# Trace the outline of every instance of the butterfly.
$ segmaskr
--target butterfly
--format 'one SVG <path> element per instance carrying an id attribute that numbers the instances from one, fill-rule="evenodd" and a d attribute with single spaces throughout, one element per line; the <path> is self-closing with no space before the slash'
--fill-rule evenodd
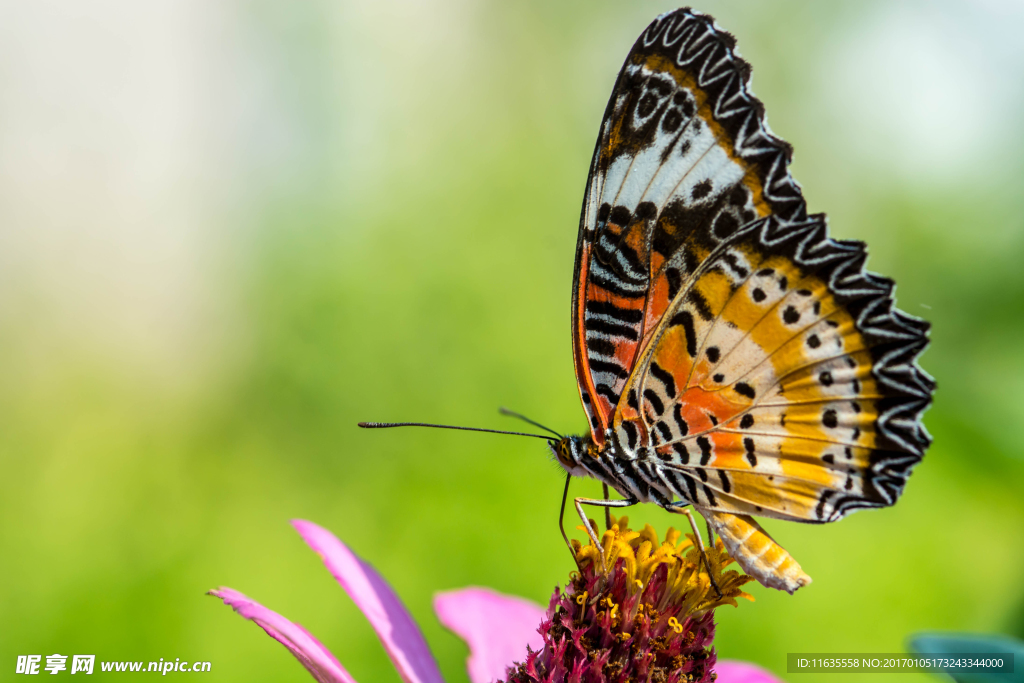
<path id="1" fill-rule="evenodd" d="M 824 214 L 808 214 L 801 188 L 788 171 L 793 149 L 768 129 L 762 103 L 749 91 L 750 66 L 736 54 L 735 39 L 707 16 L 686 7 L 657 17 L 633 45 L 617 78 L 601 126 L 589 174 L 577 240 L 572 299 L 572 346 L 580 397 L 589 423 L 589 433 L 551 441 L 551 449 L 569 477 L 591 477 L 605 484 L 605 500 L 575 498 L 575 505 L 591 538 L 598 539 L 581 506 L 622 507 L 648 501 L 674 512 L 698 511 L 744 570 L 766 586 L 792 592 L 811 581 L 794 558 L 764 531 L 754 516 L 810 523 L 831 523 L 858 509 L 892 506 L 932 440 L 921 422 L 936 384 L 916 363 L 928 343 L 928 323 L 894 308 L 893 281 L 864 270 L 867 249 L 862 242 L 830 239 Z M 608 499 L 607 486 L 624 498 Z"/>
<path id="2" fill-rule="evenodd" d="M 759 525 L 754 516 L 809 523 L 831 523 L 858 509 L 893 506 L 932 440 L 920 420 L 937 385 L 916 363 L 928 343 L 929 323 L 894 308 L 893 280 L 865 271 L 866 247 L 862 242 L 829 238 L 824 214 L 808 214 L 800 186 L 788 172 L 793 149 L 768 129 L 762 103 L 749 91 L 750 67 L 735 51 L 735 39 L 705 14 L 685 8 L 658 16 L 634 43 L 616 80 L 601 126 L 588 178 L 577 241 L 572 298 L 572 343 L 576 378 L 590 430 L 585 435 L 565 437 L 521 415 L 506 411 L 556 436 L 421 423 L 359 423 L 361 427 L 423 426 L 544 437 L 567 474 L 559 523 L 570 549 L 562 523 L 571 477 L 593 477 L 604 484 L 604 499 L 574 498 L 575 507 L 592 541 L 601 544 L 582 505 L 616 508 L 647 502 L 688 515 L 700 553 L 705 550 L 690 509 L 696 509 L 744 570 L 764 585 L 792 593 L 811 581 L 798 562 Z M 609 486 L 623 498 L 609 499 Z"/>

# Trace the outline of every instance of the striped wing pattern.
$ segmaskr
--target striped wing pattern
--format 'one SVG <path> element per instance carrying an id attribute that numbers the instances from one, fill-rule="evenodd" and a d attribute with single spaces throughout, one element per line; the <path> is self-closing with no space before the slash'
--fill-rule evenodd
<path id="1" fill-rule="evenodd" d="M 817 522 L 832 521 L 857 508 L 891 505 L 931 441 L 919 420 L 931 399 L 934 383 L 915 363 L 927 343 L 928 324 L 894 309 L 891 280 L 863 271 L 866 252 L 863 243 L 828 239 L 824 215 L 807 215 L 800 188 L 788 173 L 791 148 L 769 132 L 760 102 L 748 92 L 749 66 L 734 53 L 734 40 L 705 16 L 685 8 L 659 17 L 638 39 L 621 70 L 604 118 L 590 174 L 578 242 L 573 304 L 573 338 L 577 377 L 593 440 L 600 447 L 612 436 L 652 489 L 709 511 Z"/>

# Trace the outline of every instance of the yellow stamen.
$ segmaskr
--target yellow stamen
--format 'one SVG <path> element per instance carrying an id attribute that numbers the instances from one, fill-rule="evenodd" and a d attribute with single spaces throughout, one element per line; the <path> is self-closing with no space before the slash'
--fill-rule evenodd
<path id="1" fill-rule="evenodd" d="M 712 575 L 723 593 L 720 598 L 714 589 L 693 537 L 689 534 L 684 536 L 674 528 L 669 528 L 664 540 L 660 540 L 655 530 L 648 524 L 640 532 L 629 530 L 627 516 L 616 519 L 613 515 L 611 528 L 602 535 L 600 548 L 595 546 L 592 540 L 585 545 L 574 544 L 577 560 L 581 567 L 590 564 L 596 567 L 607 567 L 609 574 L 619 568 L 625 572 L 628 582 L 640 593 L 661 566 L 666 565 L 665 584 L 656 608 L 661 609 L 668 605 L 680 605 L 682 615 L 699 615 L 724 604 L 736 605 L 736 598 L 754 599 L 740 588 L 752 578 L 734 570 L 722 571 L 734 561 L 728 554 L 721 540 L 716 538 L 716 544 L 705 549 Z"/>

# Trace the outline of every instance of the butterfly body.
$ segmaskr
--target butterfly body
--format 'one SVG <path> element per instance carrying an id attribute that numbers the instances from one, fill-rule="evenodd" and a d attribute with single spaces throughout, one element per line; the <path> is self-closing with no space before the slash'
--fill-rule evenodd
<path id="1" fill-rule="evenodd" d="M 928 324 L 894 308 L 892 281 L 863 270 L 867 250 L 862 243 L 829 239 L 824 215 L 808 214 L 800 187 L 788 172 L 792 148 L 768 130 L 762 105 L 748 90 L 750 67 L 734 53 L 735 41 L 706 16 L 685 8 L 661 16 L 642 34 L 630 52 L 615 84 L 598 138 L 581 217 L 573 287 L 572 326 L 575 369 L 590 434 L 562 439 L 552 449 L 570 475 L 594 477 L 618 491 L 627 501 L 653 502 L 672 511 L 691 504 L 717 529 L 741 565 L 765 584 L 792 591 L 811 579 L 756 523 L 752 516 L 816 523 L 834 522 L 855 509 L 893 505 L 931 440 L 920 421 L 935 384 L 915 363 L 927 343 Z"/>
<path id="2" fill-rule="evenodd" d="M 663 506 L 672 504 L 674 494 L 658 482 L 641 473 L 640 468 L 648 466 L 642 462 L 650 458 L 647 449 L 631 450 L 618 442 L 614 433 L 609 433 L 603 445 L 598 446 L 589 435 L 567 437 L 551 444 L 551 449 L 567 472 L 573 476 L 594 478 L 609 485 L 627 499 L 639 502 L 653 502 Z"/>

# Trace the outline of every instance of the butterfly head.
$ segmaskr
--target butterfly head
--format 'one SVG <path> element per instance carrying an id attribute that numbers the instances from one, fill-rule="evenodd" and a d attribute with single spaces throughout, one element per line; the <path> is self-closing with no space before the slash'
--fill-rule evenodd
<path id="1" fill-rule="evenodd" d="M 560 465 L 568 472 L 576 476 L 583 476 L 583 471 L 581 467 L 581 460 L 587 452 L 589 439 L 578 436 L 567 436 L 555 441 L 551 441 L 550 446 Z"/>

